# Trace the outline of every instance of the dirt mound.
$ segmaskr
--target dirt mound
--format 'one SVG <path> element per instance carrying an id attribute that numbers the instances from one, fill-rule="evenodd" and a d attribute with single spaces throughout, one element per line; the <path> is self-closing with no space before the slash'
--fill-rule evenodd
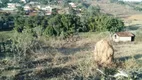
<path id="1" fill-rule="evenodd" d="M 114 55 L 114 51 L 112 46 L 111 46 L 107 40 L 101 40 L 97 42 L 95 46 L 94 55 L 95 60 L 97 64 L 101 66 L 105 66 L 111 64 L 112 64 L 114 56 L 112 55 Z"/>

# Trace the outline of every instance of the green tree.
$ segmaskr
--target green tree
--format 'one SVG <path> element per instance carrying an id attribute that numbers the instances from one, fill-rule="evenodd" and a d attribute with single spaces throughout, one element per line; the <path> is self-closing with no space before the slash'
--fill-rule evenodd
<path id="1" fill-rule="evenodd" d="M 61 26 L 61 20 L 60 22 L 61 15 L 57 15 L 52 18 L 50 18 L 49 22 L 48 20 L 48 25 L 47 29 L 51 30 L 46 32 L 50 32 L 52 34 L 48 34 L 51 36 L 52 35 L 58 36 L 57 35 L 59 36 L 60 32 L 60 30 L 59 30 Z"/>
<path id="2" fill-rule="evenodd" d="M 69 0 L 62 0 L 63 4 L 64 7 L 66 7 L 70 5 L 68 3 L 71 1 Z"/>
<path id="3" fill-rule="evenodd" d="M 26 18 L 24 25 L 26 29 L 27 28 L 30 29 L 34 27 L 34 26 L 32 25 L 36 23 L 33 23 L 33 21 L 31 17 L 27 17 L 29 18 Z"/>
<path id="4" fill-rule="evenodd" d="M 76 11 L 70 6 L 69 7 L 69 14 L 74 15 L 76 15 Z"/>
<path id="5" fill-rule="evenodd" d="M 124 27 L 124 23 L 120 20 L 111 16 L 105 15 L 100 15 L 93 17 L 89 19 L 88 20 L 88 27 L 90 31 L 107 31 L 114 32 L 121 31 Z"/>
<path id="6" fill-rule="evenodd" d="M 87 26 L 90 32 L 91 31 L 92 32 L 96 30 L 96 23 L 94 18 L 89 18 L 87 24 L 88 22 L 88 26 Z"/>
<path id="7" fill-rule="evenodd" d="M 100 8 L 101 7 L 97 6 L 90 5 L 87 10 L 87 15 L 91 17 L 92 16 L 100 14 Z"/>
<path id="8" fill-rule="evenodd" d="M 19 3 L 21 1 L 19 0 L 12 0 L 11 3 Z"/>
<path id="9" fill-rule="evenodd" d="M 17 14 L 22 15 L 26 14 L 25 13 L 24 8 L 22 6 L 18 6 L 20 7 L 17 7 L 18 11 Z"/>
<path id="10" fill-rule="evenodd" d="M 14 27 L 15 25 L 14 30 L 15 30 L 19 32 L 22 32 L 24 28 L 25 24 L 25 18 L 21 16 L 17 16 L 16 18 L 15 16 L 14 23 Z"/>
<path id="11" fill-rule="evenodd" d="M 8 0 L 1 0 L 0 5 L 0 7 L 6 7 L 7 5 L 7 3 L 11 2 Z"/>

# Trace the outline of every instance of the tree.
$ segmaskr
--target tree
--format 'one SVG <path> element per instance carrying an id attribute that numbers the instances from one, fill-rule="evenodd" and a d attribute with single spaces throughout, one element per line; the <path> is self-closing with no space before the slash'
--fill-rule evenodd
<path id="1" fill-rule="evenodd" d="M 100 7 L 98 6 L 94 6 L 90 5 L 88 8 L 87 12 L 88 16 L 92 16 L 100 14 Z"/>
<path id="2" fill-rule="evenodd" d="M 53 9 L 52 10 L 52 15 L 54 16 L 58 14 L 58 10 L 59 9 L 55 8 Z"/>
<path id="3" fill-rule="evenodd" d="M 70 5 L 68 3 L 71 1 L 69 0 L 62 0 L 63 4 L 64 7 L 66 7 Z"/>
<path id="4" fill-rule="evenodd" d="M 107 30 L 111 32 L 116 32 L 120 31 L 124 29 L 124 23 L 120 20 L 116 18 L 112 18 L 112 16 L 108 24 L 109 24 L 111 25 L 107 27 Z"/>
<path id="5" fill-rule="evenodd" d="M 124 27 L 124 23 L 120 20 L 111 16 L 105 15 L 100 15 L 93 17 L 89 19 L 88 20 L 88 26 L 90 31 L 107 31 L 114 32 L 121 31 Z"/>
<path id="6" fill-rule="evenodd" d="M 7 5 L 7 3 L 11 2 L 8 0 L 1 0 L 0 7 L 6 7 Z"/>
<path id="7" fill-rule="evenodd" d="M 74 15 L 76 15 L 76 12 L 70 5 L 69 10 L 69 14 Z"/>
<path id="8" fill-rule="evenodd" d="M 21 1 L 19 0 L 12 0 L 11 3 L 19 3 Z"/>
<path id="9" fill-rule="evenodd" d="M 89 18 L 87 24 L 88 22 L 88 26 L 87 26 L 90 32 L 91 31 L 92 32 L 96 30 L 96 23 L 94 18 Z"/>
<path id="10" fill-rule="evenodd" d="M 17 7 L 18 11 L 17 13 L 20 15 L 24 15 L 25 13 L 24 8 L 22 6 L 18 6 L 20 7 Z"/>
<path id="11" fill-rule="evenodd" d="M 15 30 L 19 32 L 22 32 L 24 28 L 25 20 L 25 18 L 21 16 L 17 16 L 16 18 L 15 16 L 14 23 L 14 27 L 15 25 L 14 30 Z"/>
<path id="12" fill-rule="evenodd" d="M 50 36 L 55 35 L 55 36 L 59 36 L 60 34 L 60 30 L 59 30 L 61 26 L 61 19 L 60 21 L 61 15 L 57 14 L 59 15 L 57 15 L 52 18 L 51 17 L 49 21 L 48 22 L 47 30 L 48 28 L 47 32 Z M 50 32 L 50 33 L 49 34 L 49 32 Z"/>

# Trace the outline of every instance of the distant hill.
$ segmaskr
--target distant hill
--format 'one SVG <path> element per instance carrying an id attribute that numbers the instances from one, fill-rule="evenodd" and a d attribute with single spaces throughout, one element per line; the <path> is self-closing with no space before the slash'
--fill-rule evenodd
<path id="1" fill-rule="evenodd" d="M 101 12 L 114 15 L 114 16 L 121 17 L 127 17 L 134 14 L 139 14 L 142 12 L 135 10 L 134 9 L 134 8 L 128 5 L 116 3 L 112 3 L 108 0 L 94 0 L 91 4 L 96 6 L 96 5 L 100 6 Z"/>

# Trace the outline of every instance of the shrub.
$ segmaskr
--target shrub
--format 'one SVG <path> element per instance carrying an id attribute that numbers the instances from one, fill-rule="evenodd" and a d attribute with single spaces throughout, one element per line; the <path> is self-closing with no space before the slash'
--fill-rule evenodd
<path id="1" fill-rule="evenodd" d="M 97 16 L 96 16 L 92 18 L 91 17 L 88 21 L 88 27 L 90 31 L 105 31 L 116 32 L 122 30 L 124 27 L 124 23 L 120 20 L 111 16 L 105 15 L 99 15 Z"/>
<path id="2" fill-rule="evenodd" d="M 80 27 L 81 27 L 80 24 L 80 18 L 76 16 L 72 15 L 57 15 L 51 18 L 50 19 L 48 23 L 49 24 L 46 28 L 44 32 L 45 32 L 46 35 L 53 36 L 57 36 L 64 35 L 64 37 L 67 37 L 69 35 L 79 31 Z"/>
<path id="3" fill-rule="evenodd" d="M 22 31 L 22 33 L 15 32 L 13 35 L 12 37 L 11 35 L 12 45 L 11 51 L 13 52 L 13 56 L 17 59 L 20 60 L 26 58 L 28 57 L 26 56 L 30 57 L 31 53 L 32 50 L 33 52 L 35 48 L 36 49 L 40 47 L 40 43 L 39 45 L 38 41 L 35 40 L 35 36 L 34 38 L 33 35 L 31 31 L 31 29 L 26 29 Z M 22 57 L 24 58 L 21 58 Z"/>
<path id="4" fill-rule="evenodd" d="M 65 14 L 59 14 L 53 15 L 49 17 L 45 16 L 45 17 L 40 16 L 30 17 L 26 17 L 18 16 L 15 18 L 14 25 L 15 26 L 14 30 L 15 30 L 22 33 L 23 30 L 27 29 L 31 29 L 33 31 L 31 31 L 34 36 L 34 34 L 38 35 L 39 33 L 36 33 L 34 30 L 35 27 L 41 26 L 42 33 L 39 34 L 41 35 L 43 34 L 47 36 L 61 36 L 65 38 L 75 33 L 81 32 L 85 32 L 92 31 L 92 32 L 99 31 L 97 32 L 103 31 L 107 31 L 114 32 L 121 31 L 123 29 L 124 23 L 120 20 L 111 16 L 106 15 L 102 14 L 98 15 L 99 11 L 96 12 L 96 11 L 92 14 L 88 13 L 89 15 L 87 15 L 85 14 L 80 17 L 75 15 Z M 91 10 L 95 8 L 91 7 Z M 91 15 L 92 16 L 88 16 L 90 15 Z"/>

